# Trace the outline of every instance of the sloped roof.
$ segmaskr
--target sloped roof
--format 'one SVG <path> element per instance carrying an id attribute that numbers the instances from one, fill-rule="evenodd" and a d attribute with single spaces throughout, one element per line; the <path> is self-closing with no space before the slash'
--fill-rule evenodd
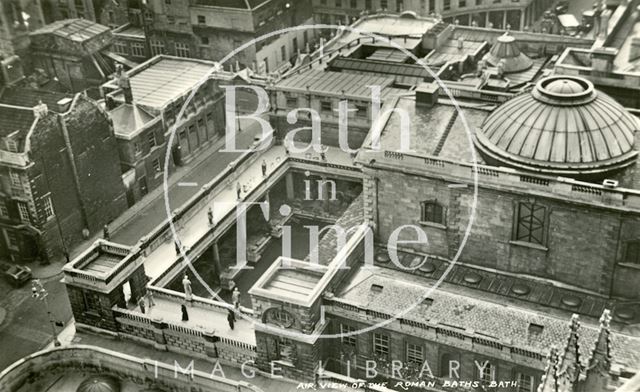
<path id="1" fill-rule="evenodd" d="M 504 35 L 499 37 L 491 49 L 490 52 L 485 55 L 484 59 L 492 66 L 497 66 L 500 61 L 504 59 L 504 73 L 519 72 L 529 69 L 533 63 L 531 59 L 523 53 L 520 50 L 514 37 L 509 35 Z"/>
<path id="2" fill-rule="evenodd" d="M 110 111 L 109 113 L 113 122 L 114 130 L 117 135 L 130 136 L 136 131 L 140 129 L 150 122 L 154 120 L 154 117 L 143 109 L 135 105 L 125 103 Z"/>
<path id="3" fill-rule="evenodd" d="M 49 110 L 56 110 L 58 101 L 59 101 L 65 98 L 73 98 L 73 95 L 65 93 L 51 91 L 47 90 L 32 89 L 26 88 L 8 87 L 1 90 L 0 93 L 0 103 L 9 105 L 25 107 L 26 108 L 32 108 L 38 104 L 40 100 L 48 106 Z"/>
<path id="4" fill-rule="evenodd" d="M 2 105 L 0 103 L 0 136 L 4 137 L 16 131 L 25 132 L 29 130 L 35 121 L 35 117 L 32 108 L 27 108 L 14 106 Z"/>

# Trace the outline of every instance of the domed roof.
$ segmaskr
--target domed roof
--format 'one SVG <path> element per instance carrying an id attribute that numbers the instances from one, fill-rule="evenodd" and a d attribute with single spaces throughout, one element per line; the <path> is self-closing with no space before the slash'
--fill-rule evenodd
<path id="1" fill-rule="evenodd" d="M 500 61 L 503 60 L 504 68 L 504 72 L 506 73 L 523 71 L 529 69 L 533 63 L 531 59 L 521 52 L 513 36 L 507 35 L 503 35 L 498 37 L 496 42 L 488 53 L 482 58 L 493 66 L 497 66 Z"/>
<path id="2" fill-rule="evenodd" d="M 76 390 L 76 392 L 120 392 L 120 384 L 118 380 L 112 377 L 108 376 L 91 376 L 86 379 L 80 384 Z"/>
<path id="3" fill-rule="evenodd" d="M 634 150 L 634 132 L 640 128 L 638 120 L 610 97 L 594 88 L 591 82 L 578 77 L 562 76 L 552 76 L 539 81 L 532 91 L 514 97 L 496 109 L 489 115 L 476 135 L 476 145 L 489 162 L 551 174 L 578 177 L 591 177 L 619 169 L 632 163 L 639 152 Z"/>

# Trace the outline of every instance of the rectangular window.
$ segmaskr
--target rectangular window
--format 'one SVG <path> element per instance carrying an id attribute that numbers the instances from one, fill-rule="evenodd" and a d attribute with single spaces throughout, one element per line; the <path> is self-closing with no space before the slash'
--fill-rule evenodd
<path id="1" fill-rule="evenodd" d="M 341 8 L 342 6 L 342 0 L 335 0 L 335 7 L 337 8 Z"/>
<path id="2" fill-rule="evenodd" d="M 155 40 L 150 42 L 151 50 L 153 56 L 164 54 L 166 53 L 164 41 L 159 41 Z"/>
<path id="3" fill-rule="evenodd" d="M 13 248 L 17 248 L 18 247 L 18 243 L 17 236 L 12 232 L 7 232 L 7 236 L 8 246 Z"/>
<path id="4" fill-rule="evenodd" d="M 186 58 L 190 57 L 190 52 L 188 44 L 179 42 L 176 42 L 175 45 L 176 52 L 176 56 Z"/>
<path id="5" fill-rule="evenodd" d="M 205 36 L 200 36 L 200 40 L 202 45 L 209 45 L 210 41 L 209 42 L 209 37 Z"/>
<path id="6" fill-rule="evenodd" d="M 286 99 L 286 104 L 287 108 L 296 108 L 298 105 L 298 101 L 297 97 L 291 96 L 287 96 Z"/>
<path id="7" fill-rule="evenodd" d="M 429 14 L 431 14 L 435 12 L 435 0 L 428 0 L 428 10 Z"/>
<path id="8" fill-rule="evenodd" d="M 197 18 L 198 24 L 205 24 L 206 22 L 206 17 L 203 15 L 198 15 Z"/>
<path id="9" fill-rule="evenodd" d="M 376 358 L 387 360 L 389 359 L 389 337 L 390 336 L 378 333 L 374 333 L 373 344 L 373 353 Z"/>
<path id="10" fill-rule="evenodd" d="M 466 0 L 459 0 L 458 3 L 458 7 L 461 8 L 467 7 L 466 6 Z"/>
<path id="11" fill-rule="evenodd" d="M 387 9 L 388 5 L 388 1 L 386 0 L 381 0 L 380 3 L 381 8 L 385 10 Z"/>
<path id="12" fill-rule="evenodd" d="M 140 142 L 135 142 L 134 144 L 135 154 L 137 155 L 142 153 L 142 147 Z"/>
<path id="13" fill-rule="evenodd" d="M 10 171 L 10 178 L 12 187 L 17 188 L 18 188 L 22 187 L 22 183 L 21 181 L 20 174 L 16 172 L 12 171 Z"/>
<path id="14" fill-rule="evenodd" d="M 155 158 L 152 163 L 153 167 L 156 172 L 160 172 L 162 171 L 162 167 L 159 158 Z"/>
<path id="15" fill-rule="evenodd" d="M 406 359 L 407 363 L 413 363 L 418 365 L 422 365 L 424 361 L 424 356 L 423 347 L 420 345 L 410 344 L 412 343 L 407 343 L 406 354 Z"/>
<path id="16" fill-rule="evenodd" d="M 43 202 L 43 209 L 45 217 L 46 221 L 47 220 L 54 216 L 55 214 L 52 202 L 50 195 L 44 197 Z"/>
<path id="17" fill-rule="evenodd" d="M 17 152 L 17 148 L 18 150 L 17 142 L 13 139 L 10 138 L 6 139 L 6 146 L 8 151 L 13 152 Z"/>
<path id="18" fill-rule="evenodd" d="M 516 241 L 523 241 L 543 245 L 544 245 L 546 207 L 530 203 L 519 203 L 518 208 L 516 235 Z"/>
<path id="19" fill-rule="evenodd" d="M 4 217 L 8 219 L 9 215 L 8 209 L 5 202 L 4 201 L 0 201 L 0 217 Z"/>
<path id="20" fill-rule="evenodd" d="M 323 5 L 327 5 L 327 0 L 320 0 L 320 4 Z"/>
<path id="21" fill-rule="evenodd" d="M 357 6 L 357 0 L 350 0 L 350 8 L 355 9 L 359 8 Z"/>
<path id="22" fill-rule="evenodd" d="M 286 60 L 286 48 L 283 44 L 283 46 L 281 46 L 281 60 L 284 61 Z"/>
<path id="23" fill-rule="evenodd" d="M 97 297 L 94 293 L 85 291 L 82 291 L 83 295 L 83 299 L 84 309 L 86 311 L 94 311 L 96 312 L 100 310 L 100 308 L 99 301 Z"/>
<path id="24" fill-rule="evenodd" d="M 131 45 L 131 50 L 133 56 L 144 57 L 145 55 L 144 43 L 133 42 Z"/>
<path id="25" fill-rule="evenodd" d="M 123 42 L 119 41 L 115 41 L 113 45 L 113 49 L 116 54 L 120 54 L 127 55 L 129 54 L 127 45 Z"/>
<path id="26" fill-rule="evenodd" d="M 428 222 L 437 223 L 445 226 L 446 222 L 445 218 L 446 216 L 446 208 L 436 200 L 422 202 L 421 209 L 421 222 Z"/>
<path id="27" fill-rule="evenodd" d="M 156 146 L 156 139 L 155 134 L 154 132 L 150 132 L 148 135 L 148 140 L 149 148 L 154 148 L 152 147 Z"/>
<path id="28" fill-rule="evenodd" d="M 321 101 L 321 112 L 326 113 L 331 113 L 332 111 L 332 105 L 330 101 Z"/>
<path id="29" fill-rule="evenodd" d="M 368 10 L 372 10 L 372 1 L 370 0 L 365 0 L 365 9 Z"/>
<path id="30" fill-rule="evenodd" d="M 367 106 L 365 105 L 356 105 L 355 108 L 357 109 L 356 116 L 362 118 L 366 118 L 367 116 Z"/>
<path id="31" fill-rule="evenodd" d="M 17 203 L 19 212 L 20 218 L 23 222 L 30 222 L 29 211 L 28 207 L 25 203 L 19 202 Z"/>
<path id="32" fill-rule="evenodd" d="M 624 261 L 625 263 L 640 264 L 640 241 L 630 241 L 626 243 L 626 247 Z"/>
<path id="33" fill-rule="evenodd" d="M 357 339 L 355 333 L 356 329 L 350 325 L 340 324 L 340 329 L 341 337 L 340 337 L 342 345 L 343 345 L 355 348 Z"/>
<path id="34" fill-rule="evenodd" d="M 396 5 L 396 12 L 403 12 L 404 10 L 404 4 L 403 0 L 397 0 Z"/>
<path id="35" fill-rule="evenodd" d="M 449 11 L 451 8 L 451 0 L 444 0 L 443 3 L 443 10 L 445 11 Z"/>
<path id="36" fill-rule="evenodd" d="M 517 379 L 518 383 L 518 387 L 517 392 L 534 392 L 534 377 L 530 375 L 522 373 L 518 373 L 518 377 Z"/>
<path id="37" fill-rule="evenodd" d="M 490 384 L 495 378 L 495 369 L 491 363 L 487 360 L 483 361 L 479 360 L 476 362 L 480 365 L 477 367 L 478 377 L 479 380 L 486 384 Z"/>

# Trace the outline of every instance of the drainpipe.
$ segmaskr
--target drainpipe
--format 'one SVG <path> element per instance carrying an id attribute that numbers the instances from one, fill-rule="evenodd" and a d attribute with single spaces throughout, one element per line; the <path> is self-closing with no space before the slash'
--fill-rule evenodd
<path id="1" fill-rule="evenodd" d="M 89 230 L 89 226 L 88 221 L 86 210 L 82 196 L 77 168 L 68 132 L 68 129 L 63 115 L 59 113 L 58 118 L 58 122 L 60 126 L 65 143 L 67 154 L 72 171 L 74 183 L 74 189 L 78 200 L 82 221 L 84 228 L 87 232 Z M 85 230 L 83 230 L 83 236 L 85 236 Z"/>

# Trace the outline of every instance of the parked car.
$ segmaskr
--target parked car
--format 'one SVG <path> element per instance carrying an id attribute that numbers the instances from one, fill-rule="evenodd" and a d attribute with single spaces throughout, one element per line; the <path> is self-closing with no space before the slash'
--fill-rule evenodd
<path id="1" fill-rule="evenodd" d="M 20 265 L 2 263 L 0 266 L 0 270 L 3 276 L 8 282 L 17 287 L 22 285 L 31 280 L 33 276 L 31 269 L 28 267 Z"/>
<path id="2" fill-rule="evenodd" d="M 560 25 L 562 32 L 567 35 L 574 36 L 579 32 L 580 24 L 576 17 L 571 14 L 563 14 L 558 16 L 558 21 Z"/>

